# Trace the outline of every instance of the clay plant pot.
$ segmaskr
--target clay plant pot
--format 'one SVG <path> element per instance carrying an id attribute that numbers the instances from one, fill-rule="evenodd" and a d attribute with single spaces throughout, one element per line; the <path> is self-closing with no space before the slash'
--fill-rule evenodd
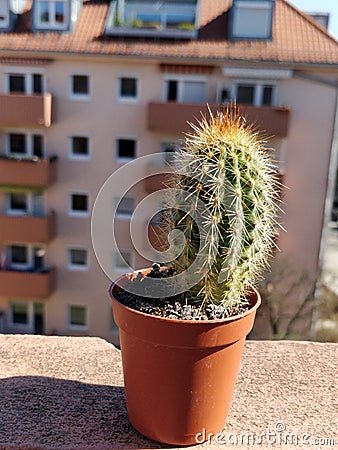
<path id="1" fill-rule="evenodd" d="M 190 445 L 200 442 L 201 436 L 216 435 L 224 428 L 236 380 L 246 336 L 252 329 L 256 312 L 261 302 L 259 293 L 253 288 L 250 298 L 251 308 L 245 313 L 222 320 L 198 321 L 176 320 L 157 317 L 136 311 L 121 304 L 113 296 L 121 287 L 113 283 L 110 289 L 115 322 L 119 326 L 127 408 L 129 419 L 134 428 L 144 435 L 154 440 L 173 445 Z M 123 276 L 117 281 L 120 286 L 136 273 Z"/>

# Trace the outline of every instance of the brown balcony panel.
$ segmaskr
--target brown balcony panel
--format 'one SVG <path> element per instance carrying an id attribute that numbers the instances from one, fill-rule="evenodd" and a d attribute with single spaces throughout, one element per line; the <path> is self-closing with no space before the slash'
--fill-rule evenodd
<path id="1" fill-rule="evenodd" d="M 0 270 L 0 296 L 19 298 L 38 299 L 43 299 L 49 297 L 55 289 L 55 268 L 49 271 L 44 273 L 7 270 Z"/>
<path id="2" fill-rule="evenodd" d="M 153 102 L 148 104 L 148 129 L 152 131 L 172 133 L 192 132 L 191 128 L 187 122 L 196 123 L 196 119 L 201 119 L 201 113 L 208 115 L 207 105 L 198 103 L 192 104 L 168 102 Z M 244 113 L 249 123 L 253 123 L 264 135 L 271 136 L 286 137 L 288 133 L 289 113 L 291 112 L 286 108 L 278 108 L 266 106 L 259 107 L 246 105 L 238 105 L 240 110 Z M 210 109 L 214 112 L 223 107 L 215 105 L 210 105 Z"/>
<path id="3" fill-rule="evenodd" d="M 161 189 L 165 189 L 168 185 L 168 183 L 170 179 L 170 174 L 166 173 L 164 174 L 159 174 L 150 176 L 145 179 L 145 189 L 147 193 L 151 193 Z"/>
<path id="4" fill-rule="evenodd" d="M 9 185 L 46 188 L 55 181 L 56 175 L 56 163 L 47 159 L 40 159 L 36 161 L 31 161 L 15 159 L 0 159 L 0 185 Z"/>
<path id="5" fill-rule="evenodd" d="M 20 126 L 35 127 L 37 126 L 48 127 L 52 124 L 52 98 L 51 94 L 47 93 L 43 95 L 6 94 L 0 94 L 0 126 L 16 127 Z"/>
<path id="6" fill-rule="evenodd" d="M 45 217 L 23 216 L 10 216 L 6 215 L 0 216 L 0 242 L 35 243 L 48 243 L 55 237 L 56 231 L 56 214 L 51 214 Z"/>
<path id="7" fill-rule="evenodd" d="M 148 236 L 150 244 L 158 251 L 164 251 L 168 250 L 169 247 L 167 239 L 167 234 L 164 228 L 160 224 L 154 223 L 150 223 L 148 226 Z"/>

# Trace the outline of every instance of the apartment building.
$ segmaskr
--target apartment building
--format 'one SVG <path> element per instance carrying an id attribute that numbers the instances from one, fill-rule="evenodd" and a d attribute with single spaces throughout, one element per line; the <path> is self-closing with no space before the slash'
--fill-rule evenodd
<path id="1" fill-rule="evenodd" d="M 119 168 L 141 156 L 163 152 L 163 164 L 166 159 L 166 152 L 176 148 L 189 126 L 209 104 L 211 109 L 216 109 L 235 99 L 247 117 L 268 138 L 267 146 L 272 148 L 287 189 L 284 193 L 285 211 L 283 222 L 287 232 L 280 235 L 279 244 L 282 253 L 289 255 L 310 274 L 310 282 L 314 283 L 317 275 L 329 171 L 336 149 L 335 121 L 337 116 L 338 43 L 319 25 L 284 0 L 166 0 L 160 1 L 126 0 L 24 0 L 20 1 L 0 0 L 0 332 L 99 336 L 116 343 L 117 336 L 107 292 L 110 282 L 96 260 L 91 239 L 91 214 L 95 200 L 104 182 Z M 131 215 L 139 202 L 160 187 L 161 175 L 138 183 L 122 198 L 121 185 L 114 184 L 108 221 L 113 222 L 113 205 L 120 201 L 114 223 L 119 242 L 115 249 L 108 243 L 111 276 L 115 277 L 125 271 L 127 264 L 139 269 L 150 263 L 133 248 L 129 228 Z M 142 168 L 145 178 L 150 164 Z"/>

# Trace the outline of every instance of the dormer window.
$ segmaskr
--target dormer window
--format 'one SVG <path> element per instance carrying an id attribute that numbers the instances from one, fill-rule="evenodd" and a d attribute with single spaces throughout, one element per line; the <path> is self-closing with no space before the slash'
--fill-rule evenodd
<path id="1" fill-rule="evenodd" d="M 267 40 L 272 38 L 272 26 L 274 6 L 274 0 L 233 0 L 233 4 L 231 10 L 230 33 L 230 38 L 234 40 L 248 40 L 263 39 Z"/>
<path id="2" fill-rule="evenodd" d="M 66 28 L 68 23 L 69 1 L 67 0 L 37 0 L 37 25 L 42 28 L 54 29 L 62 29 Z"/>
<path id="3" fill-rule="evenodd" d="M 8 27 L 9 25 L 9 1 L 7 0 L 0 0 L 0 29 L 3 29 Z"/>
<path id="4" fill-rule="evenodd" d="M 149 0 L 112 0 L 108 14 L 105 29 L 105 34 L 110 35 L 116 35 L 156 37 L 163 37 L 187 39 L 195 38 L 197 35 L 198 11 L 198 0 L 166 0 L 150 2 Z"/>

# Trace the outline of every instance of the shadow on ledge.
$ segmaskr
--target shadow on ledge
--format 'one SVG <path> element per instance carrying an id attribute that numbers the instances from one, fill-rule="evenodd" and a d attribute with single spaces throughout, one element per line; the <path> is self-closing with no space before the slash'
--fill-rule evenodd
<path id="1" fill-rule="evenodd" d="M 20 376 L 0 379 L 0 449 L 39 449 L 43 448 L 56 449 L 101 449 L 172 448 L 152 441 L 139 434 L 130 424 L 128 420 L 125 401 L 124 388 L 116 386 L 96 385 L 61 379 L 33 376 Z"/>

